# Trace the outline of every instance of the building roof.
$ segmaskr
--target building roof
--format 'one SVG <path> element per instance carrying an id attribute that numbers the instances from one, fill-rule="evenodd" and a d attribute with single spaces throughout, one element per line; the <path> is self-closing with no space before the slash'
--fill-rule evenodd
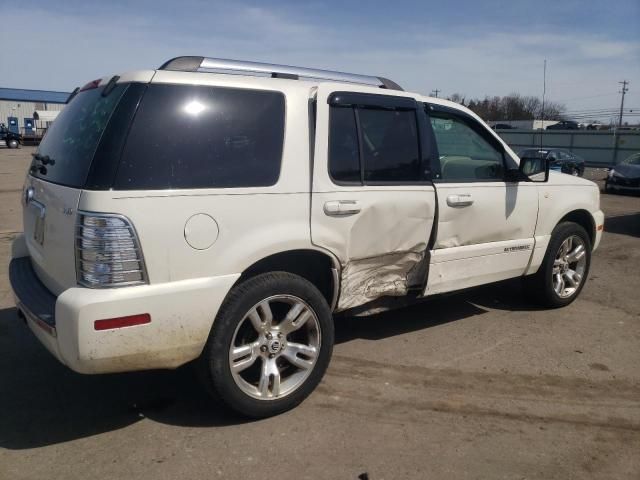
<path id="1" fill-rule="evenodd" d="M 6 88 L 0 87 L 0 100 L 31 102 L 54 103 L 64 104 L 69 96 L 69 92 L 50 91 L 22 89 Z"/>

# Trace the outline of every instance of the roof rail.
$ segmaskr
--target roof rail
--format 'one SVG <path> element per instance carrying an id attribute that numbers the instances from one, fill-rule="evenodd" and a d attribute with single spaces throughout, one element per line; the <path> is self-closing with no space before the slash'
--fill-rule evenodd
<path id="1" fill-rule="evenodd" d="M 226 71 L 251 73 L 268 74 L 273 78 L 285 78 L 289 79 L 312 78 L 367 85 L 394 90 L 404 90 L 398 84 L 388 79 L 381 77 L 363 75 L 291 66 L 244 61 L 191 56 L 180 56 L 172 59 L 164 63 L 159 70 L 196 72 L 212 70 L 222 72 Z"/>

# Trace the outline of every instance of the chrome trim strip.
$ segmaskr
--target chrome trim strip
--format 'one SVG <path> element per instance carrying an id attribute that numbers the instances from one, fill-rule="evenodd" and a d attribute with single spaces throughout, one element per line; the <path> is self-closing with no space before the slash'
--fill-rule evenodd
<path id="1" fill-rule="evenodd" d="M 48 324 L 42 320 L 30 310 L 21 301 L 17 300 L 16 305 L 17 309 L 21 311 L 25 316 L 29 320 L 35 323 L 39 327 L 44 330 L 53 337 L 57 337 L 57 332 L 56 328 Z"/>

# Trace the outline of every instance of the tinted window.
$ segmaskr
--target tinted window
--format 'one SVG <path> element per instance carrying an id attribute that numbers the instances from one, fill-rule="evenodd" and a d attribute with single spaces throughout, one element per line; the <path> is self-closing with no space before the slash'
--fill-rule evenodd
<path id="1" fill-rule="evenodd" d="M 284 134 L 284 97 L 281 93 L 239 89 L 182 85 L 149 85 L 142 100 L 129 133 L 116 179 L 116 189 L 204 188 L 268 186 L 275 184 L 279 176 Z"/>
<path id="2" fill-rule="evenodd" d="M 68 186 L 79 188 L 83 187 L 87 177 L 96 148 L 114 110 L 126 87 L 123 83 L 115 87 L 107 96 L 102 96 L 103 88 L 96 88 L 80 92 L 72 100 L 61 112 L 48 130 L 38 149 L 39 157 L 48 157 L 56 163 L 49 163 L 42 169 L 34 169 L 32 174 L 45 180 Z M 39 167 L 43 164 L 35 159 L 32 166 Z"/>
<path id="3" fill-rule="evenodd" d="M 417 127 L 415 111 L 401 111 L 370 109 L 358 109 L 361 128 L 365 181 L 382 182 L 408 182 L 421 180 L 420 169 L 420 160 Z"/>
<path id="4" fill-rule="evenodd" d="M 502 153 L 488 141 L 466 121 L 452 115 L 444 114 L 440 112 L 430 112 L 431 120 L 438 148 L 441 173 L 441 179 L 450 181 L 503 180 L 504 167 Z"/>
<path id="5" fill-rule="evenodd" d="M 361 182 L 357 131 L 356 126 L 354 109 L 349 107 L 331 107 L 330 112 L 329 155 L 329 171 L 332 178 L 338 182 Z"/>

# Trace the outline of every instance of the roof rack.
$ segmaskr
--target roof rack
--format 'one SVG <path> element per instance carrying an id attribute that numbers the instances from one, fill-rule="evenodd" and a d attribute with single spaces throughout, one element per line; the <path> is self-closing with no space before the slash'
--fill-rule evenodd
<path id="1" fill-rule="evenodd" d="M 381 77 L 347 73 L 300 67 L 234 60 L 212 58 L 196 56 L 180 56 L 172 59 L 164 63 L 158 70 L 197 72 L 201 71 L 236 72 L 267 74 L 274 78 L 298 79 L 302 77 L 369 85 L 381 88 L 395 90 L 404 90 L 399 85 L 391 80 Z"/>

